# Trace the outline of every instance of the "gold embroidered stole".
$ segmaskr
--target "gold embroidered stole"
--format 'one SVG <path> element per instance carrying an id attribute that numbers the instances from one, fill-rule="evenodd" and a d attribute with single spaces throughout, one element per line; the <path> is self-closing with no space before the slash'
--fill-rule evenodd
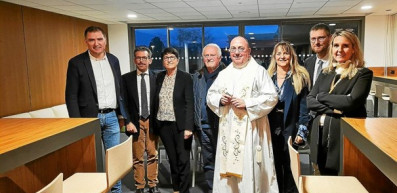
<path id="1" fill-rule="evenodd" d="M 220 158 L 220 173 L 221 177 L 235 176 L 240 178 L 242 177 L 244 157 L 244 149 L 246 134 L 251 124 L 246 109 L 236 109 L 233 105 L 222 106 L 219 127 L 220 142 L 219 140 L 218 142 L 221 147 Z M 251 61 L 245 68 L 248 68 L 238 81 L 238 85 L 233 85 L 233 96 L 239 98 L 246 99 L 251 97 L 253 83 L 257 67 L 254 63 L 250 65 Z M 220 93 L 228 92 L 226 88 L 220 90 Z M 232 80 L 237 77 L 228 77 L 228 80 Z M 232 76 L 232 72 L 228 75 Z"/>

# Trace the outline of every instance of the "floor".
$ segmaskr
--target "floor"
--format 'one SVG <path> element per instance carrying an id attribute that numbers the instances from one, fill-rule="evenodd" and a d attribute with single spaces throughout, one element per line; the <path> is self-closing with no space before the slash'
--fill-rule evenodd
<path id="1" fill-rule="evenodd" d="M 162 161 L 159 165 L 159 176 L 158 174 L 159 183 L 158 187 L 162 193 L 171 193 L 173 192 L 170 180 L 170 170 L 168 161 L 165 154 L 165 150 L 160 150 L 160 157 Z M 190 190 L 191 193 L 207 193 L 208 189 L 204 180 L 204 174 L 202 169 L 202 165 L 198 165 L 198 170 L 196 173 L 196 182 L 195 187 L 191 187 Z M 131 193 L 135 192 L 135 189 L 133 175 L 132 171 L 122 179 L 122 187 L 123 193 Z M 302 153 L 300 157 L 301 161 L 301 167 L 303 176 L 311 173 L 309 162 L 309 157 L 307 153 Z M 193 161 L 191 158 L 191 168 L 193 165 Z M 125 140 L 124 136 L 121 136 L 122 140 Z M 307 152 L 307 150 L 302 150 L 302 152 Z M 148 191 L 148 188 L 145 189 Z M 190 180 L 191 182 L 191 177 Z"/>

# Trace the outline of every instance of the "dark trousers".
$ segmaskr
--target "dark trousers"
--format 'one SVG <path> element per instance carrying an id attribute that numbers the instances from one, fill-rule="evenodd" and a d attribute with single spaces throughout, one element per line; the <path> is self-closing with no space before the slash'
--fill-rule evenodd
<path id="1" fill-rule="evenodd" d="M 218 129 L 207 128 L 203 128 L 202 130 L 198 132 L 199 134 L 199 138 L 201 145 L 201 151 L 203 159 L 203 167 L 205 175 L 205 179 L 208 185 L 209 190 L 213 190 L 213 182 L 214 174 L 215 162 L 216 152 Z"/>
<path id="2" fill-rule="evenodd" d="M 179 131 L 177 127 L 176 122 L 166 121 L 161 121 L 161 125 L 159 129 L 159 133 L 164 146 L 168 156 L 171 170 L 172 181 L 173 185 L 173 190 L 182 193 L 188 193 L 190 185 L 189 180 L 190 182 L 190 152 L 192 140 L 192 137 L 186 140 L 184 138 L 184 131 Z"/>
<path id="3" fill-rule="evenodd" d="M 319 139 L 318 156 L 317 160 L 318 168 L 320 172 L 321 175 L 333 176 L 337 176 L 338 175 L 338 171 L 334 169 L 328 168 L 326 168 L 327 157 L 328 151 L 328 141 L 325 141 L 328 139 L 324 139 L 323 134 L 324 130 L 323 126 L 319 127 Z M 327 135 L 328 135 L 328 133 L 324 134 Z"/>
<path id="4" fill-rule="evenodd" d="M 277 180 L 280 193 L 298 193 L 297 187 L 293 178 L 290 166 L 290 160 L 288 148 L 286 148 L 287 143 L 283 135 L 276 135 L 272 133 L 272 140 L 274 159 L 275 167 L 277 176 Z"/>

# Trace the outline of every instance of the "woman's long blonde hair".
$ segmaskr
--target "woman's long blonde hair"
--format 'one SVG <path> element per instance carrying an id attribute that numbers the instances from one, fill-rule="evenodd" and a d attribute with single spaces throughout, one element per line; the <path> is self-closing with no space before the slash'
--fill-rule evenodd
<path id="1" fill-rule="evenodd" d="M 329 58 L 328 59 L 329 63 L 328 67 L 323 70 L 324 74 L 325 73 L 333 72 L 335 70 L 335 66 L 332 64 L 336 63 L 336 62 L 333 57 L 333 49 L 334 39 L 339 36 L 346 38 L 352 45 L 353 51 L 354 51 L 350 59 L 346 63 L 341 65 L 348 65 L 342 73 L 341 75 L 341 79 L 348 77 L 350 79 L 355 76 L 358 70 L 358 68 L 363 68 L 365 65 L 361 48 L 360 42 L 357 36 L 353 33 L 349 31 L 343 30 L 335 32 L 332 36 L 329 46 L 328 54 Z"/>
<path id="2" fill-rule="evenodd" d="M 310 81 L 309 74 L 305 68 L 298 63 L 298 58 L 293 48 L 288 42 L 282 41 L 275 45 L 273 50 L 272 55 L 271 61 L 268 70 L 269 76 L 273 76 L 274 72 L 276 72 L 277 68 L 276 58 L 275 58 L 278 47 L 280 47 L 284 50 L 288 52 L 290 55 L 290 63 L 289 65 L 293 82 L 294 89 L 297 95 L 298 94 L 299 94 L 306 85 L 310 90 Z"/>

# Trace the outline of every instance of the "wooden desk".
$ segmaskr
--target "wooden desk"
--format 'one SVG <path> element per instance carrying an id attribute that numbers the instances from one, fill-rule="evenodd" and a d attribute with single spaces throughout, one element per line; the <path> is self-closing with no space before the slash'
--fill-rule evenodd
<path id="1" fill-rule="evenodd" d="M 376 81 L 384 83 L 393 85 L 397 86 L 397 77 L 383 76 L 375 76 L 374 75 L 373 80 Z"/>
<path id="2" fill-rule="evenodd" d="M 343 118 L 341 123 L 343 143 L 343 150 L 341 153 L 341 172 L 345 175 L 357 177 L 359 181 L 363 184 L 368 191 L 372 193 L 382 193 L 386 192 L 390 193 L 397 192 L 397 118 L 369 118 L 363 119 L 347 118 Z"/>
<path id="3" fill-rule="evenodd" d="M 47 184 L 62 171 L 65 179 L 76 172 L 88 171 L 87 172 L 103 171 L 103 162 L 101 144 L 101 137 L 99 120 L 91 118 L 56 119 L 20 119 L 4 118 L 0 120 L 0 193 L 36 192 Z"/>

